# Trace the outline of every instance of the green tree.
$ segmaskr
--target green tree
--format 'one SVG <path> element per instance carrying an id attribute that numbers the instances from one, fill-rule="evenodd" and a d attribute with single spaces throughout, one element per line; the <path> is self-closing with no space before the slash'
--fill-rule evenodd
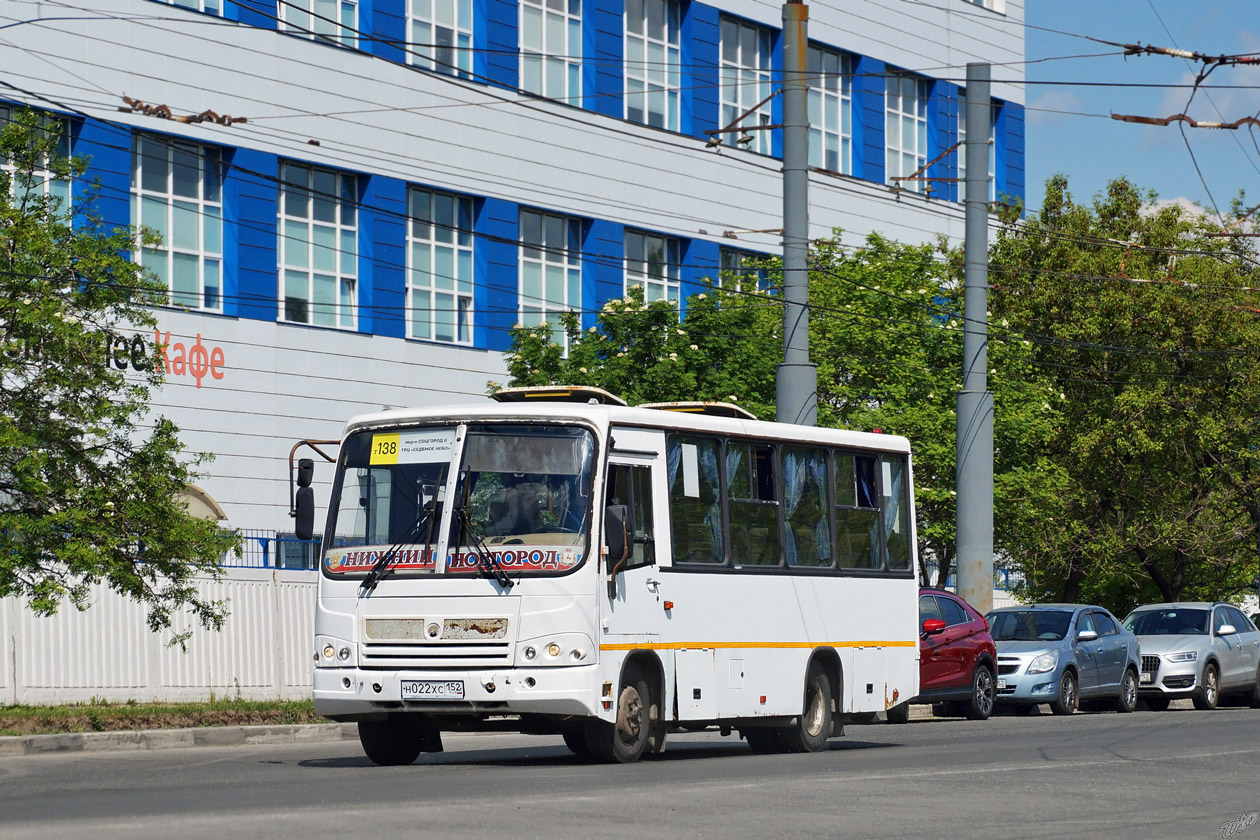
<path id="1" fill-rule="evenodd" d="M 0 596 L 22 596 L 38 614 L 53 614 L 65 600 L 86 609 L 91 585 L 100 582 L 145 605 L 151 630 L 170 629 L 174 615 L 186 610 L 205 627 L 218 628 L 225 614 L 224 604 L 203 599 L 193 583 L 196 575 L 217 575 L 220 552 L 233 544 L 218 533 L 217 524 L 188 515 L 181 496 L 201 459 L 185 455 L 176 427 L 167 419 L 149 415 L 149 395 L 163 380 L 156 358 L 140 376 L 127 379 L 105 361 L 106 339 L 115 332 L 152 330 L 156 322 L 151 306 L 165 302 L 165 290 L 127 258 L 135 243 L 133 231 L 107 228 L 93 212 L 93 195 L 77 196 L 71 209 L 54 186 L 84 172 L 84 162 L 57 157 L 58 122 L 23 111 L 0 131 L 0 228 Z M 182 643 L 189 631 L 174 635 Z"/>
<path id="2" fill-rule="evenodd" d="M 990 251 L 992 318 L 1010 324 L 1009 336 L 1031 340 L 1033 365 L 1058 383 L 1060 418 L 1043 454 L 1053 466 L 1059 492 L 1041 498 L 1024 527 L 1015 529 L 1007 547 L 1027 572 L 1030 597 L 1101 602 L 1121 611 L 1143 601 L 1236 596 L 1255 573 L 1260 478 L 1256 407 L 1260 402 L 1260 313 L 1253 290 L 1259 284 L 1254 252 L 1244 239 L 1218 236 L 1221 227 L 1173 206 L 1158 206 L 1151 195 L 1120 178 L 1089 205 L 1074 203 L 1062 176 L 1050 179 L 1041 215 L 1027 220 L 1008 218 Z"/>
<path id="3" fill-rule="evenodd" d="M 860 249 L 846 249 L 835 239 L 816 243 L 810 260 L 811 356 L 818 365 L 819 425 L 908 436 L 914 449 L 919 538 L 922 557 L 937 564 L 936 583 L 944 583 L 954 558 L 955 400 L 961 377 L 961 321 L 957 313 L 957 265 L 931 246 L 907 246 L 872 235 Z M 775 419 L 775 368 L 782 356 L 779 260 L 766 260 L 768 291 L 729 275 L 722 285 L 689 297 L 681 322 L 675 305 L 662 301 L 644 305 L 640 289 L 605 305 L 592 326 L 581 332 L 576 314 L 563 316 L 568 355 L 546 326 L 516 329 L 507 359 L 512 385 L 583 384 L 603 387 L 633 403 L 697 399 L 735 402 L 763 419 Z M 1056 418 L 1046 384 L 1035 380 L 1027 359 L 1031 347 L 1017 340 L 994 347 L 989 358 L 1004 373 L 995 386 L 999 462 L 995 490 L 1001 504 L 1033 511 L 1040 496 L 1054 492 L 1054 483 L 1045 481 L 1039 451 Z"/>

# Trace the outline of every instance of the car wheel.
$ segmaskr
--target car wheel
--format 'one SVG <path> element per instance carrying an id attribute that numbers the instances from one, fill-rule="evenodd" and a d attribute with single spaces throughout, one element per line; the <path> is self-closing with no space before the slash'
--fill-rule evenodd
<path id="1" fill-rule="evenodd" d="M 888 723 L 893 724 L 904 724 L 908 723 L 910 716 L 910 705 L 907 701 L 889 708 L 886 713 Z"/>
<path id="2" fill-rule="evenodd" d="M 1131 713 L 1136 709 L 1137 701 L 1137 675 L 1132 669 L 1127 669 L 1121 682 L 1119 695 L 1116 699 L 1114 705 L 1115 711 L 1121 713 Z"/>
<path id="3" fill-rule="evenodd" d="M 1217 707 L 1219 700 L 1219 676 L 1215 664 L 1209 663 L 1204 669 L 1201 688 L 1199 694 L 1193 698 L 1194 707 L 1199 710 L 1212 710 Z"/>
<path id="4" fill-rule="evenodd" d="M 1171 702 L 1169 698 L 1161 697 L 1152 697 L 1142 701 L 1149 710 L 1158 712 L 1167 711 Z"/>
<path id="5" fill-rule="evenodd" d="M 966 709 L 966 718 L 973 720 L 987 720 L 992 713 L 995 701 L 996 683 L 992 672 L 987 665 L 981 664 L 976 667 L 973 677 L 971 698 Z"/>
<path id="6" fill-rule="evenodd" d="M 1251 708 L 1260 708 L 1260 668 L 1257 671 L 1256 677 L 1253 683 L 1253 687 L 1248 699 Z"/>
<path id="7" fill-rule="evenodd" d="M 1075 674 L 1071 671 L 1065 671 L 1059 683 L 1058 698 L 1050 703 L 1052 712 L 1056 715 L 1070 715 L 1075 712 L 1078 704 L 1077 681 Z"/>
<path id="8" fill-rule="evenodd" d="M 795 724 L 783 728 L 780 732 L 780 740 L 788 752 L 817 752 L 825 750 L 831 733 L 832 703 L 832 693 L 829 680 L 818 662 L 813 662 L 810 667 L 805 684 L 803 710 Z"/>

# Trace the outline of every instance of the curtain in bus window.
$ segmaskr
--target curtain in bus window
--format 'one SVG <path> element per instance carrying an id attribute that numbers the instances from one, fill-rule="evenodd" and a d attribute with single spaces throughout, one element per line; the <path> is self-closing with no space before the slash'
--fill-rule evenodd
<path id="1" fill-rule="evenodd" d="M 826 456 L 824 451 L 788 447 L 782 451 L 785 515 L 784 544 L 788 565 L 815 566 L 830 566 L 831 552 L 826 479 Z"/>
<path id="2" fill-rule="evenodd" d="M 726 456 L 727 496 L 729 505 L 731 563 L 742 566 L 778 566 L 781 554 L 773 450 L 771 446 L 757 446 L 732 442 L 727 445 Z"/>
<path id="3" fill-rule="evenodd" d="M 722 526 L 718 442 L 712 439 L 671 436 L 667 444 L 667 460 L 673 560 L 682 563 L 722 563 L 726 560 Z"/>
<path id="4" fill-rule="evenodd" d="M 905 570 L 910 568 L 910 544 L 907 517 L 907 490 L 905 479 L 905 463 L 903 458 L 886 457 L 883 463 L 885 468 L 884 533 L 888 554 L 889 569 Z"/>
<path id="5" fill-rule="evenodd" d="M 879 513 L 875 483 L 876 458 L 872 456 L 836 453 L 836 477 L 837 557 L 842 568 L 870 570 L 882 569 L 883 565 L 880 555 Z"/>

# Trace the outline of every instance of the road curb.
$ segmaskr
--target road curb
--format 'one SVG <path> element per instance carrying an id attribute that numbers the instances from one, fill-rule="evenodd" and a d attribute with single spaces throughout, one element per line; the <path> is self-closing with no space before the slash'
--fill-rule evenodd
<path id="1" fill-rule="evenodd" d="M 206 746 L 230 746 L 264 744 L 303 743 L 357 739 L 357 726 L 352 723 L 233 726 L 177 729 L 92 732 L 0 737 L 0 756 L 19 756 L 46 753 L 145 750 L 152 750 Z"/>

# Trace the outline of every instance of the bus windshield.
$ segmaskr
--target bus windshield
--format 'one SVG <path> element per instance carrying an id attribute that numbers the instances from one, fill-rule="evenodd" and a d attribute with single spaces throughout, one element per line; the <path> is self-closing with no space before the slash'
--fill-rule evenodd
<path id="1" fill-rule="evenodd" d="M 594 438 L 590 431 L 575 426 L 541 425 L 470 424 L 461 447 L 455 425 L 359 432 L 343 444 L 339 478 L 331 502 L 335 511 L 330 547 L 325 556 L 324 570 L 337 575 L 364 573 L 390 546 L 400 545 L 389 565 L 392 573 L 476 573 L 481 567 L 479 551 L 489 551 L 493 561 L 511 573 L 567 571 L 581 562 L 589 528 Z M 445 562 L 436 563 L 439 534 L 449 535 Z M 445 498 L 450 470 L 458 469 L 453 504 Z"/>

